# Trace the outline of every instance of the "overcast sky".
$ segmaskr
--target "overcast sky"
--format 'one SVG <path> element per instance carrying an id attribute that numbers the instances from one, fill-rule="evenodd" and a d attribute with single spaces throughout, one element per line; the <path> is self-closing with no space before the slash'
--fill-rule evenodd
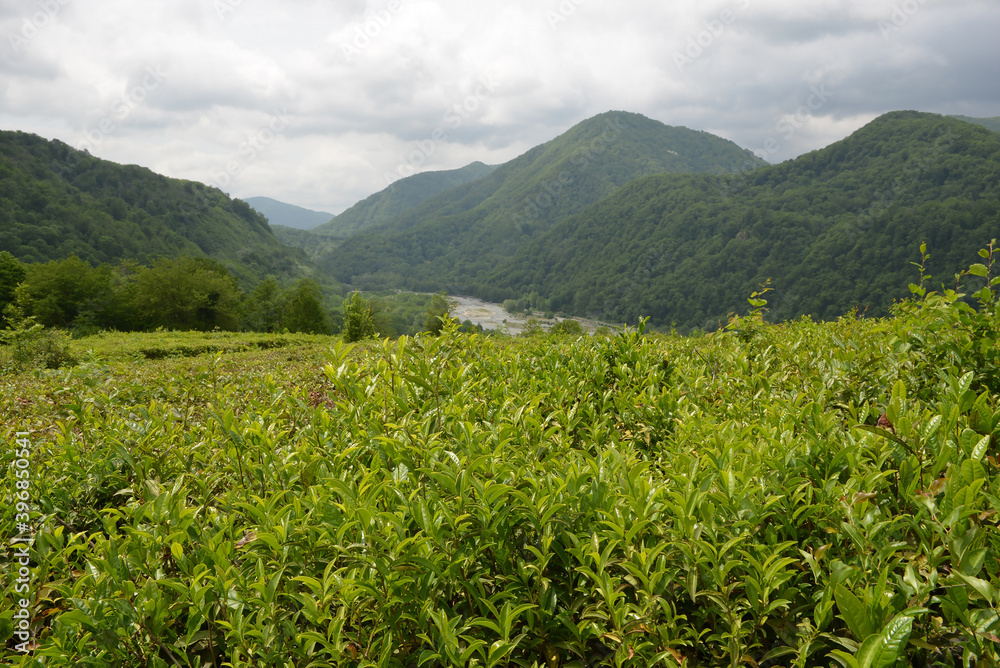
<path id="1" fill-rule="evenodd" d="M 613 109 L 637 112 L 663 122 L 713 132 L 777 163 L 839 140 L 885 111 L 908 109 L 975 116 L 1000 116 L 1000 2 L 996 0 L 340 0 L 0 0 L 0 129 L 27 131 L 58 139 L 112 161 L 144 165 L 161 174 L 211 183 L 238 197 L 261 195 L 334 213 L 416 171 L 457 168 L 475 160 L 496 164 L 507 161 L 591 116 Z"/>

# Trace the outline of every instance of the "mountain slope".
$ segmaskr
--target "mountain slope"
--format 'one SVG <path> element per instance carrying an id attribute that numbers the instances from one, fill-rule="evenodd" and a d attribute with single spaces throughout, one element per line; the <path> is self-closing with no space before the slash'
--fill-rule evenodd
<path id="1" fill-rule="evenodd" d="M 855 305 L 870 315 L 884 315 L 892 300 L 910 295 L 906 286 L 918 276 L 911 262 L 919 260 L 918 245 L 926 240 L 932 257 L 928 269 L 932 275 L 977 261 L 975 251 L 1000 235 L 1000 137 L 980 127 L 934 114 L 895 112 L 880 117 L 846 139 L 791 161 L 736 176 L 660 175 L 634 181 L 614 195 L 553 227 L 521 250 L 511 262 L 479 280 L 474 293 L 494 301 L 536 293 L 549 298 L 549 308 L 635 323 L 640 316 L 650 316 L 653 324 L 713 328 L 731 312 L 746 313 L 748 295 L 769 277 L 776 291 L 767 295 L 772 318 L 783 319 L 805 314 L 823 318 L 839 317 Z"/>
<path id="2" fill-rule="evenodd" d="M 0 247 L 26 263 L 65 258 L 74 254 L 93 264 L 130 258 L 145 263 L 159 256 L 191 255 L 216 259 L 233 271 L 246 284 L 266 275 L 291 276 L 299 274 L 308 261 L 300 250 L 283 247 L 268 227 L 267 221 L 244 202 L 203 184 L 164 177 L 138 165 L 125 166 L 99 159 L 57 141 L 22 132 L 0 132 Z"/>
<path id="3" fill-rule="evenodd" d="M 297 229 L 309 230 L 328 222 L 333 218 L 333 214 L 308 209 L 276 200 L 268 197 L 251 197 L 243 199 L 251 207 L 266 217 L 271 225 L 280 225 Z"/>
<path id="4" fill-rule="evenodd" d="M 994 132 L 1000 133 L 1000 116 L 996 117 L 976 118 L 958 115 L 956 115 L 951 117 L 982 126 Z"/>
<path id="5" fill-rule="evenodd" d="M 433 196 L 466 183 L 480 179 L 491 173 L 496 168 L 478 161 L 458 169 L 424 172 L 400 179 L 381 191 L 372 195 L 351 207 L 314 231 L 318 234 L 341 237 L 376 226 L 387 221 Z"/>
<path id="6" fill-rule="evenodd" d="M 637 114 L 610 111 L 578 124 L 560 136 L 495 169 L 490 175 L 440 194 L 365 233 L 355 235 L 333 250 L 321 266 L 339 279 L 363 287 L 407 287 L 429 291 L 447 284 L 458 289 L 470 285 L 478 274 L 491 270 L 534 236 L 549 228 L 554 222 L 606 197 L 633 179 L 662 172 L 728 172 L 766 164 L 733 143 L 704 132 L 668 126 Z"/>

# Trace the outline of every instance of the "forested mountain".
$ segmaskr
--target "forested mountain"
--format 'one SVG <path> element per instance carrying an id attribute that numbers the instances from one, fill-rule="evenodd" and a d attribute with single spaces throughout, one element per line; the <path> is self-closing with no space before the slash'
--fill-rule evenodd
<path id="1" fill-rule="evenodd" d="M 988 129 L 995 132 L 1000 133 L 1000 116 L 996 117 L 978 118 L 969 117 L 967 116 L 955 115 L 954 118 L 986 127 Z"/>
<path id="2" fill-rule="evenodd" d="M 283 202 L 267 197 L 251 197 L 243 199 L 247 204 L 267 218 L 272 227 L 278 225 L 298 229 L 310 230 L 330 221 L 334 216 L 330 213 L 312 210 Z"/>
<path id="3" fill-rule="evenodd" d="M 870 315 L 884 315 L 893 299 L 909 295 L 907 285 L 916 280 L 919 242 L 926 240 L 931 257 L 927 267 L 935 287 L 955 281 L 949 270 L 976 261 L 976 250 L 1000 235 L 1000 136 L 981 127 L 935 114 L 896 112 L 884 115 L 842 141 L 787 162 L 734 176 L 660 175 L 639 179 L 578 215 L 563 220 L 520 250 L 512 261 L 476 281 L 474 293 L 494 301 L 535 293 L 549 299 L 549 308 L 631 322 L 648 315 L 654 324 L 713 328 L 731 312 L 746 312 L 748 295 L 769 277 L 772 281 L 771 318 L 782 319 L 807 314 L 822 318 L 837 317 L 856 305 Z"/>
<path id="4" fill-rule="evenodd" d="M 553 223 L 604 198 L 638 177 L 665 172 L 699 172 L 726 173 L 766 164 L 732 142 L 704 132 L 672 127 L 633 113 L 607 112 L 578 124 L 560 136 L 495 169 L 490 175 L 437 195 L 368 231 L 353 236 L 334 249 L 320 266 L 339 280 L 364 288 L 387 287 L 435 290 L 447 285 L 460 290 L 469 288 L 473 278 L 505 261 L 534 236 L 547 230 Z"/>
<path id="5" fill-rule="evenodd" d="M 343 237 L 378 225 L 387 221 L 433 196 L 466 183 L 480 179 L 491 173 L 496 167 L 477 161 L 459 169 L 423 172 L 397 180 L 381 191 L 372 195 L 351 207 L 314 231 L 318 234 L 339 237 Z"/>
<path id="6" fill-rule="evenodd" d="M 95 264 L 131 258 L 145 264 L 160 256 L 180 256 L 209 257 L 222 263 L 248 285 L 268 273 L 284 278 L 298 275 L 308 261 L 301 251 L 282 246 L 270 229 L 265 219 L 242 200 L 232 199 L 219 190 L 200 183 L 169 178 L 135 165 L 125 166 L 96 158 L 61 142 L 22 132 L 0 132 L 0 247 L 24 262 L 42 262 L 74 255 Z"/>

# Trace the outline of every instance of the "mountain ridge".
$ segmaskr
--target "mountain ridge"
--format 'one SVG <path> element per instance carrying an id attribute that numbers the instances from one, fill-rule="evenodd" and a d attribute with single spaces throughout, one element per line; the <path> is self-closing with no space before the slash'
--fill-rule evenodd
<path id="1" fill-rule="evenodd" d="M 977 250 L 1000 235 L 1000 187 L 994 176 L 1000 169 L 1000 137 L 984 128 L 938 115 L 904 111 L 885 114 L 841 141 L 786 162 L 735 176 L 655 175 L 633 181 L 614 195 L 561 222 L 525 246 L 509 263 L 482 277 L 471 293 L 492 301 L 541 295 L 545 308 L 633 323 L 645 315 L 653 324 L 712 329 L 725 322 L 730 312 L 745 312 L 746 296 L 772 278 L 771 315 L 778 320 L 807 314 L 821 318 L 839 317 L 855 306 L 871 315 L 886 315 L 891 299 L 909 296 L 907 285 L 914 280 L 918 245 L 926 240 L 932 257 L 927 271 L 932 274 L 974 262 Z"/>
<path id="2" fill-rule="evenodd" d="M 377 226 L 440 193 L 486 176 L 494 170 L 496 166 L 486 165 L 478 160 L 458 169 L 423 172 L 399 179 L 380 191 L 358 202 L 325 224 L 312 231 L 317 234 L 342 237 Z"/>
<path id="3" fill-rule="evenodd" d="M 309 230 L 333 220 L 334 214 L 309 209 L 264 196 L 241 198 L 254 209 L 266 217 L 272 226 L 279 225 L 295 229 Z"/>
<path id="4" fill-rule="evenodd" d="M 247 286 L 267 274 L 289 278 L 312 272 L 304 253 L 281 245 L 264 218 L 243 202 L 205 184 L 162 176 L 146 168 L 103 160 L 58 141 L 23 132 L 0 130 L 0 246 L 22 261 L 39 262 L 75 255 L 93 264 L 131 259 L 144 263 L 161 256 L 173 257 L 183 255 L 212 258 L 222 263 Z"/>
<path id="5" fill-rule="evenodd" d="M 436 290 L 461 280 L 460 276 L 487 270 L 500 260 L 511 255 L 524 240 L 548 228 L 553 222 L 605 197 L 638 176 L 667 171 L 733 171 L 767 163 L 729 141 L 705 132 L 675 127 L 630 112 L 606 112 L 575 125 L 560 136 L 531 149 L 492 171 L 489 175 L 434 196 L 390 220 L 343 241 L 319 264 L 339 280 L 358 283 L 358 287 L 386 287 Z"/>

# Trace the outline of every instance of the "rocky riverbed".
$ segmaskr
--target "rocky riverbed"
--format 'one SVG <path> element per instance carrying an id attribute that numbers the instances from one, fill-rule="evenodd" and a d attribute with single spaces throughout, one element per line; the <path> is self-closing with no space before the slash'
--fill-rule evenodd
<path id="1" fill-rule="evenodd" d="M 461 322 L 469 321 L 476 325 L 481 325 L 484 329 L 493 330 L 505 329 L 512 335 L 520 334 L 523 330 L 529 319 L 535 319 L 545 330 L 565 318 L 545 318 L 539 314 L 510 314 L 501 305 L 470 297 L 452 295 L 448 297 L 455 305 L 450 314 Z M 592 332 L 602 325 L 611 327 L 605 323 L 577 318 L 570 318 L 579 321 L 586 331 Z"/>

